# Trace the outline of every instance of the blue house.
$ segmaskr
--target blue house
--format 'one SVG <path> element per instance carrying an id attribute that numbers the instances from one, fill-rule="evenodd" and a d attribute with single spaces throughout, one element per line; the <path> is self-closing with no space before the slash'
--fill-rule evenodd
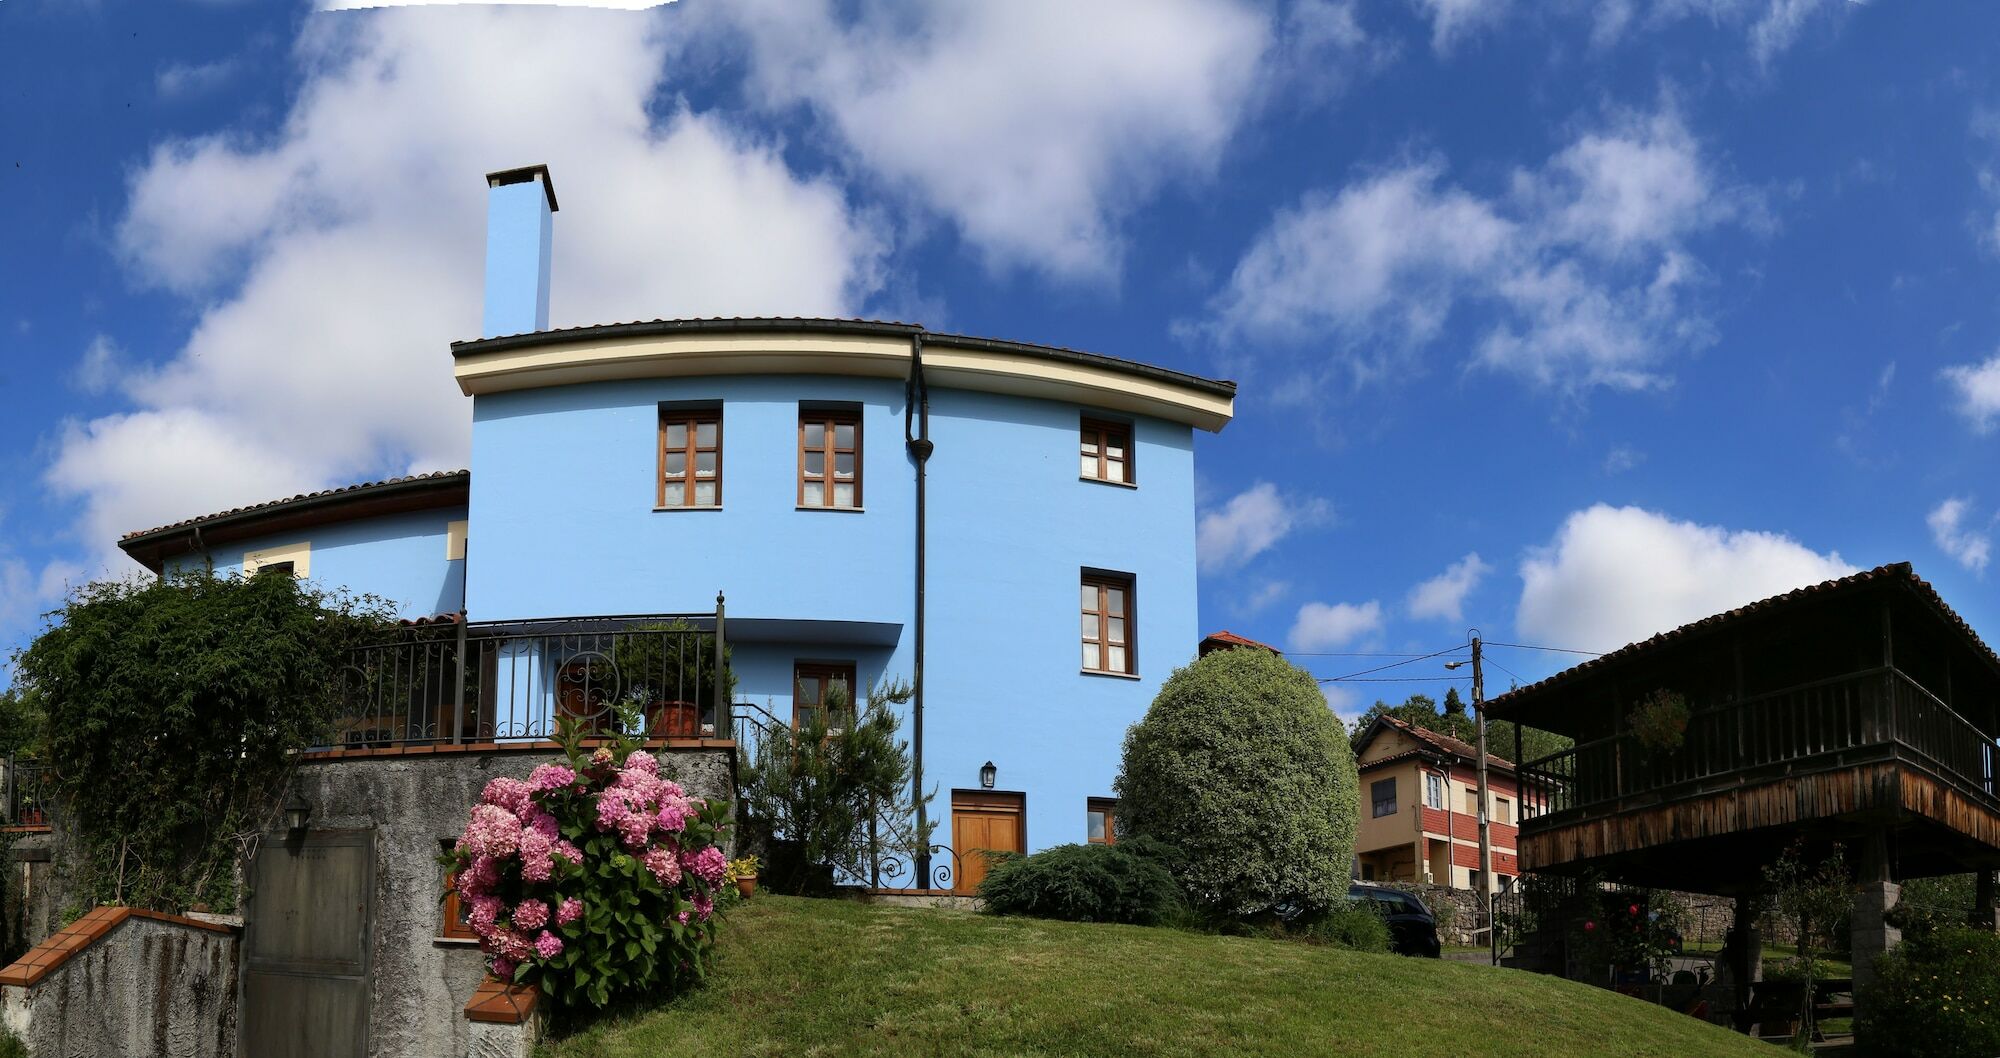
<path id="1" fill-rule="evenodd" d="M 1124 732 L 1197 645 L 1193 432 L 1219 430 L 1231 419 L 1235 384 L 1071 349 L 934 333 L 907 323 L 816 319 L 673 319 L 549 330 L 550 241 L 558 202 L 546 168 L 491 174 L 484 337 L 452 345 L 455 378 L 472 403 L 472 469 L 365 484 L 202 517 L 125 537 L 120 546 L 155 572 L 191 564 L 246 571 L 275 569 L 390 600 L 411 627 L 395 658 L 362 668 L 379 713 L 344 730 L 357 743 L 541 738 L 560 712 L 585 712 L 643 682 L 658 736 L 722 740 L 793 724 L 837 683 L 856 690 L 898 679 L 918 687 L 903 733 L 917 740 L 938 844 L 959 854 L 926 880 L 966 887 L 977 881 L 971 848 L 1033 849 L 1113 834 L 1109 801 Z M 716 630 L 722 629 L 734 689 L 713 679 Z"/>

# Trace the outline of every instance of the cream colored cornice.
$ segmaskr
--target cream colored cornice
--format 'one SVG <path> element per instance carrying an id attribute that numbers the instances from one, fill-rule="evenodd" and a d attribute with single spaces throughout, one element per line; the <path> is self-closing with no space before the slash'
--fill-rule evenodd
<path id="1" fill-rule="evenodd" d="M 464 394 L 481 395 L 600 381 L 755 374 L 809 374 L 902 379 L 909 374 L 914 328 L 873 334 L 803 327 L 726 333 L 592 334 L 569 332 L 467 343 L 455 348 L 454 374 Z M 1090 354 L 925 334 L 924 353 L 927 380 L 934 386 L 1033 397 L 1166 419 L 1218 432 L 1233 416 L 1233 386 Z"/>

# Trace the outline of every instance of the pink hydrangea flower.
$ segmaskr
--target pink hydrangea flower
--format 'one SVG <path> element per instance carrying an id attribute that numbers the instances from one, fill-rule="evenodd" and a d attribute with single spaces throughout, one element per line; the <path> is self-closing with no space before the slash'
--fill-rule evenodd
<path id="1" fill-rule="evenodd" d="M 514 925 L 525 930 L 540 930 L 548 923 L 550 915 L 549 907 L 545 902 L 535 899 L 525 899 L 516 907 L 511 917 Z"/>
<path id="2" fill-rule="evenodd" d="M 590 756 L 590 761 L 593 766 L 601 767 L 611 765 L 613 755 L 609 747 L 600 747 Z"/>
<path id="3" fill-rule="evenodd" d="M 491 804 L 474 806 L 465 836 L 468 847 L 477 855 L 496 857 L 510 856 L 517 849 L 521 828 L 520 819 L 503 807 Z"/>
<path id="4" fill-rule="evenodd" d="M 583 904 L 577 897 L 565 898 L 556 911 L 556 922 L 560 925 L 567 925 L 575 921 L 583 915 Z"/>
<path id="5" fill-rule="evenodd" d="M 683 910 L 675 915 L 677 921 L 684 925 L 688 924 L 690 920 L 690 912 Z"/>
<path id="6" fill-rule="evenodd" d="M 532 789 L 522 781 L 506 777 L 500 777 L 492 780 L 485 786 L 482 797 L 484 803 L 502 808 L 513 814 L 520 815 L 528 804 Z"/>
<path id="7" fill-rule="evenodd" d="M 562 858 L 571 864 L 580 864 L 582 860 L 581 851 L 571 843 L 566 841 L 558 841 L 552 848 L 552 854 Z"/>
<path id="8" fill-rule="evenodd" d="M 662 832 L 677 833 L 684 829 L 687 815 L 682 803 L 677 800 L 670 800 L 661 806 L 656 816 L 654 825 Z"/>
<path id="9" fill-rule="evenodd" d="M 694 854 L 682 852 L 682 866 L 711 885 L 720 885 L 726 874 L 726 858 L 720 849 L 714 846 L 707 846 Z"/>
<path id="10" fill-rule="evenodd" d="M 504 956 L 495 957 L 492 966 L 493 975 L 504 981 L 511 981 L 518 965 L 512 960 Z"/>
<path id="11" fill-rule="evenodd" d="M 543 793 L 570 787 L 576 783 L 577 777 L 574 770 L 566 766 L 558 764 L 544 764 L 534 769 L 527 782 L 534 791 Z"/>
<path id="12" fill-rule="evenodd" d="M 693 897 L 693 906 L 698 917 L 703 921 L 708 920 L 712 914 L 714 909 L 713 899 L 706 893 L 698 891 Z"/>
<path id="13" fill-rule="evenodd" d="M 536 939 L 534 945 L 535 952 L 544 960 L 552 959 L 561 954 L 564 947 L 562 939 L 549 931 L 542 931 Z"/>
<path id="14" fill-rule="evenodd" d="M 656 775 L 658 771 L 658 763 L 656 758 L 650 753 L 643 751 L 635 751 L 627 756 L 623 766 L 626 771 L 635 771 L 651 775 Z"/>
<path id="15" fill-rule="evenodd" d="M 496 922 L 503 905 L 499 898 L 491 896 L 483 896 L 474 899 L 470 904 L 469 923 L 475 932 L 483 938 L 490 938 L 497 933 Z"/>
<path id="16" fill-rule="evenodd" d="M 525 820 L 526 827 L 543 835 L 552 841 L 558 838 L 560 831 L 559 825 L 554 815 L 538 806 L 532 806 Z"/>
<path id="17" fill-rule="evenodd" d="M 682 875 L 682 868 L 668 850 L 656 847 L 647 852 L 642 858 L 643 864 L 663 886 L 672 887 L 680 882 Z"/>

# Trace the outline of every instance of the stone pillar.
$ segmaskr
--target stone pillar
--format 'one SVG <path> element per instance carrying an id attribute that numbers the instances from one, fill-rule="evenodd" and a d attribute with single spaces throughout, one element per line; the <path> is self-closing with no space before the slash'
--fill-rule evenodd
<path id="1" fill-rule="evenodd" d="M 1857 866 L 1857 883 L 1851 911 L 1851 940 L 1854 983 L 1857 1002 L 1867 1002 L 1862 996 L 1872 985 L 1875 959 L 1901 942 L 1901 931 L 1888 923 L 1888 914 L 1898 903 L 1901 886 L 1891 879 L 1886 835 L 1879 831 L 1860 842 Z"/>
<path id="2" fill-rule="evenodd" d="M 1995 873 L 1990 870 L 1981 870 L 1975 874 L 1975 905 L 1970 923 L 1976 928 L 1990 932 L 2000 931 L 2000 905 L 2000 901 L 1996 901 Z"/>

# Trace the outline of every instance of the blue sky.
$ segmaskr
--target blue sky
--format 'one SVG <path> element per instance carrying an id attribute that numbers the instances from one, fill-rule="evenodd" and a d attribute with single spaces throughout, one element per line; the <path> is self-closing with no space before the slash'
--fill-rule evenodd
<path id="1" fill-rule="evenodd" d="M 557 324 L 708 314 L 859 315 L 1106 352 L 1240 381 L 1237 422 L 1199 441 L 1204 623 L 1285 645 L 1325 677 L 1374 665 L 1352 653 L 1434 651 L 1476 624 L 1494 641 L 1598 650 L 1841 571 L 1907 558 L 1989 637 L 2000 633 L 1989 563 L 2000 498 L 2000 17 L 1989 5 L 1791 0 L 1426 0 L 959 5 L 690 0 L 644 12 L 465 7 L 321 12 L 306 4 L 3 0 L 0 35 L 0 644 L 21 644 L 69 581 L 128 569 L 111 546 L 119 532 L 298 491 L 464 462 L 470 409 L 450 381 L 446 344 L 477 329 L 484 171 L 546 160 L 561 194 L 552 315 Z M 1496 684 L 1550 673 L 1571 656 L 1496 647 Z M 1341 711 L 1445 683 L 1329 685 Z M 1432 661 L 1388 673 L 1442 677 Z"/>

